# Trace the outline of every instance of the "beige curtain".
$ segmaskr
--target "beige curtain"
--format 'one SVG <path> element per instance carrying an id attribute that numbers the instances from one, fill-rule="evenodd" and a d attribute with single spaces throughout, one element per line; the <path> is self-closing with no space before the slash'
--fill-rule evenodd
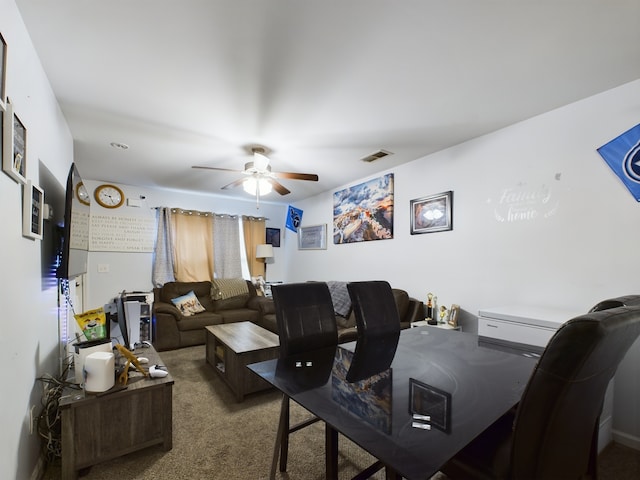
<path id="1" fill-rule="evenodd" d="M 214 280 L 213 228 L 212 214 L 204 212 L 190 211 L 185 211 L 173 208 L 171 217 L 172 231 L 174 274 L 176 281 L 185 282 Z"/>
<path id="2" fill-rule="evenodd" d="M 247 216 L 243 216 L 243 229 L 246 254 L 250 275 L 253 276 L 265 276 L 265 263 L 261 260 L 256 260 L 256 246 L 260 244 L 264 244 L 266 240 L 265 218 L 260 218 Z"/>

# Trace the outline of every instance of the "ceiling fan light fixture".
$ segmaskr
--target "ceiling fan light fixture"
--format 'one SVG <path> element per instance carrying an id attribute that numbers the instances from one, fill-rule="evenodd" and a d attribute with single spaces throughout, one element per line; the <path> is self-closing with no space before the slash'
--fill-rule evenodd
<path id="1" fill-rule="evenodd" d="M 255 196 L 258 192 L 260 196 L 268 195 L 272 190 L 272 185 L 268 180 L 263 178 L 257 179 L 253 177 L 249 177 L 243 181 L 243 189 L 248 193 Z"/>
<path id="2" fill-rule="evenodd" d="M 255 151 L 254 152 L 254 158 L 253 165 L 256 170 L 261 172 L 267 170 L 267 169 L 269 165 L 269 159 L 263 154 L 259 152 Z"/>

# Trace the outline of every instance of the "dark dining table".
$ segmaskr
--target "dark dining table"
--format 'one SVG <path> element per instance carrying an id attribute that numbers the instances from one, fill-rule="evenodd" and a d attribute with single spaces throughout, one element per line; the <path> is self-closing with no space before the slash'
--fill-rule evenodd
<path id="1" fill-rule="evenodd" d="M 424 326 L 404 330 L 394 338 L 381 340 L 366 348 L 353 342 L 326 349 L 311 351 L 304 354 L 251 364 L 251 370 L 325 422 L 327 427 L 326 475 L 328 479 L 337 478 L 338 433 L 345 436 L 378 459 L 390 471 L 408 479 L 429 479 L 451 458 L 479 434 L 518 403 L 538 357 L 518 350 L 483 342 L 474 334 Z"/>

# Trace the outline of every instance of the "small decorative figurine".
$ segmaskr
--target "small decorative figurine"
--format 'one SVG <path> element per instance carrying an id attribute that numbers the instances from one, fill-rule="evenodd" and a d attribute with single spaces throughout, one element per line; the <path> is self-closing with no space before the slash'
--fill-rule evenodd
<path id="1" fill-rule="evenodd" d="M 439 323 L 444 324 L 445 322 L 445 317 L 446 317 L 448 312 L 446 306 L 442 305 L 440 308 L 440 313 L 439 315 L 440 319 Z"/>
<path id="2" fill-rule="evenodd" d="M 428 293 L 427 296 L 426 315 L 426 319 L 428 323 L 428 324 L 432 325 L 437 324 L 437 320 L 434 320 L 433 309 L 433 300 L 434 296 L 432 293 Z"/>

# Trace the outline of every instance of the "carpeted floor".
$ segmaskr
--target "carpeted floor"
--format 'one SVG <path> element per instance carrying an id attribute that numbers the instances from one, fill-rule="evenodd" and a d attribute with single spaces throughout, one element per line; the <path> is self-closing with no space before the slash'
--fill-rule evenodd
<path id="1" fill-rule="evenodd" d="M 259 480 L 268 478 L 274 439 L 279 412 L 280 396 L 276 391 L 268 391 L 247 396 L 243 403 L 237 403 L 230 390 L 206 363 L 204 345 L 160 353 L 175 381 L 173 399 L 173 449 L 166 453 L 159 447 L 153 447 L 92 467 L 83 473 L 82 479 L 91 480 L 136 479 L 140 480 L 183 479 Z M 287 474 L 278 474 L 277 478 L 293 480 L 324 480 L 324 429 L 320 422 L 294 434 L 291 441 L 288 470 Z M 640 452 L 613 444 L 602 453 L 600 461 L 600 480 L 619 480 L 640 478 Z M 340 479 L 350 478 L 373 462 L 374 458 L 341 436 L 339 454 Z M 44 480 L 60 480 L 59 465 L 50 465 Z M 299 418 L 305 414 L 303 409 L 292 404 L 292 416 Z M 384 479 L 384 472 L 379 472 L 374 478 Z M 438 474 L 434 479 L 446 479 L 444 475 Z"/>

